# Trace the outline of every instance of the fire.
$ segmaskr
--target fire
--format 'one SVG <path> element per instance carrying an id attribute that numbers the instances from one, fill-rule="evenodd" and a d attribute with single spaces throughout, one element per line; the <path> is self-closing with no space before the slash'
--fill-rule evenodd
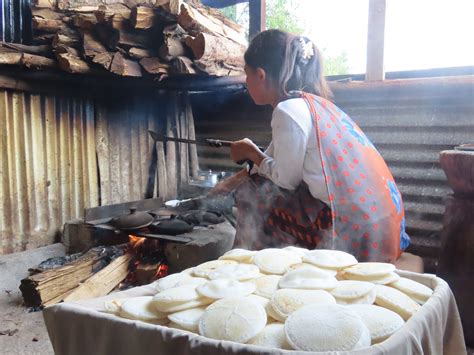
<path id="1" fill-rule="evenodd" d="M 134 236 L 135 235 L 129 235 L 129 243 L 130 249 L 136 252 L 145 242 L 146 238 Z"/>

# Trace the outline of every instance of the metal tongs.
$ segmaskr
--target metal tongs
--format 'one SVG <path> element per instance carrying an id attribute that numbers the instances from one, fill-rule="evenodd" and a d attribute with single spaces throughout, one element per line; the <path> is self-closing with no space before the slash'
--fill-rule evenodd
<path id="1" fill-rule="evenodd" d="M 218 148 L 223 147 L 230 147 L 233 142 L 232 141 L 217 139 L 210 139 L 210 138 L 195 140 L 180 138 L 169 137 L 156 132 L 151 130 L 148 131 L 150 135 L 154 141 L 165 142 L 169 141 L 189 144 L 204 145 Z M 249 160 L 245 160 L 241 161 L 238 161 L 237 164 L 241 165 L 247 162 L 250 168 L 254 167 L 253 166 L 253 162 Z M 263 147 L 257 146 L 260 150 L 264 151 Z"/>

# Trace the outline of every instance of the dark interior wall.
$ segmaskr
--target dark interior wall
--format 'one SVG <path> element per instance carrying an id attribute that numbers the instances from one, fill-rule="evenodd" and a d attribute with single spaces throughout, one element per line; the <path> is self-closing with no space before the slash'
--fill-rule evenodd
<path id="1" fill-rule="evenodd" d="M 446 178 L 439 164 L 439 153 L 460 144 L 474 141 L 474 76 L 459 76 L 459 77 L 403 80 L 391 80 L 377 83 L 359 82 L 331 85 L 335 95 L 335 102 L 357 122 L 375 144 L 390 167 L 404 199 L 407 217 L 407 229 L 412 238 L 411 251 L 424 257 L 429 271 L 435 270 L 440 246 L 440 235 L 444 205 L 443 198 L 452 192 L 447 183 Z M 270 126 L 271 108 L 255 106 L 245 91 L 236 91 L 193 95 L 193 103 L 197 137 L 205 138 L 237 139 L 247 137 L 264 146 L 271 140 Z M 198 151 L 201 169 L 232 171 L 240 168 L 229 159 L 229 149 L 200 147 Z"/>

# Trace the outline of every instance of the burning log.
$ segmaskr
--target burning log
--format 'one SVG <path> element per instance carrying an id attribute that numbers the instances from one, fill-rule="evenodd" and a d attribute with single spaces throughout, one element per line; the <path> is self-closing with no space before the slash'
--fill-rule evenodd
<path id="1" fill-rule="evenodd" d="M 86 280 L 99 270 L 104 267 L 104 259 L 109 258 L 114 258 L 123 253 L 124 248 L 123 247 L 101 247 L 92 249 L 79 258 L 68 264 L 59 268 L 46 271 L 33 275 L 21 280 L 20 288 L 25 304 L 34 307 L 51 305 L 59 302 L 82 282 Z"/>

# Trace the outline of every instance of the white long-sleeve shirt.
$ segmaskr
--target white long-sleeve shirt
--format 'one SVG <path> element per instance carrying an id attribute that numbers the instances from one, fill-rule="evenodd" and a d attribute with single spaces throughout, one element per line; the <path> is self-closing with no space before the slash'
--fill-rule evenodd
<path id="1" fill-rule="evenodd" d="M 272 135 L 272 141 L 265 152 L 267 156 L 258 167 L 254 166 L 251 173 L 256 173 L 269 179 L 282 188 L 293 190 L 303 181 L 308 185 L 311 195 L 329 205 L 328 195 L 321 164 L 321 160 L 312 118 L 306 103 L 303 98 L 294 98 L 279 103 L 273 112 L 271 121 Z"/>

